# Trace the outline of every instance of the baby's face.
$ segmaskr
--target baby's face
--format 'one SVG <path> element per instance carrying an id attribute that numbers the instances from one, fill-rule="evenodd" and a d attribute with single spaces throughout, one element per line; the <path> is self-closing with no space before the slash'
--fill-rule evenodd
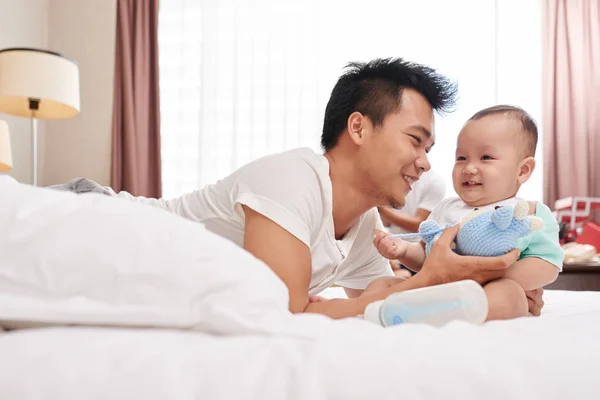
<path id="1" fill-rule="evenodd" d="M 522 140 L 520 131 L 521 127 L 519 121 L 499 115 L 491 115 L 467 123 L 460 132 L 457 141 L 455 164 L 453 171 L 453 185 L 456 192 L 465 203 L 472 207 L 482 206 L 503 200 L 515 196 L 518 190 L 519 185 L 517 180 L 522 159 Z"/>

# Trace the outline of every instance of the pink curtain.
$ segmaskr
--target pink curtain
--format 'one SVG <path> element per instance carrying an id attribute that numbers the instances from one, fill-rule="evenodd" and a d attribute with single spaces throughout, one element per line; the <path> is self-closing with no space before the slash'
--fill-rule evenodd
<path id="1" fill-rule="evenodd" d="M 600 10 L 600 0 L 543 0 L 544 44 L 544 100 L 543 109 L 545 202 L 552 208 L 557 199 L 570 196 L 600 196 Z"/>
<path id="2" fill-rule="evenodd" d="M 117 0 L 117 17 L 112 144 L 111 186 L 117 191 L 125 190 L 135 195 L 150 197 L 161 197 L 160 119 L 157 28 L 158 30 L 158 0 Z"/>

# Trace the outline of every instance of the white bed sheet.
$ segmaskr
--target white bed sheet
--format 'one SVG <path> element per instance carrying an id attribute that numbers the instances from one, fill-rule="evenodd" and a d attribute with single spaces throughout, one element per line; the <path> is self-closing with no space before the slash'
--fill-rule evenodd
<path id="1" fill-rule="evenodd" d="M 5 399 L 205 399 L 399 399 L 599 399 L 600 390 L 596 375 L 600 365 L 600 293 L 548 291 L 545 297 L 547 303 L 543 317 L 489 323 L 479 327 L 457 322 L 438 329 L 417 325 L 406 325 L 387 329 L 367 327 L 366 322 L 352 319 L 324 323 L 323 319 L 310 316 L 299 317 L 302 327 L 322 330 L 312 338 L 261 334 L 222 337 L 196 332 L 174 330 L 67 327 L 0 332 L 0 398 Z"/>

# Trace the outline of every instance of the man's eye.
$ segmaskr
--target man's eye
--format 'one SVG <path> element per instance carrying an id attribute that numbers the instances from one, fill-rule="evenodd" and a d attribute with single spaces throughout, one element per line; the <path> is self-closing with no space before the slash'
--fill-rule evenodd
<path id="1" fill-rule="evenodd" d="M 415 139 L 418 145 L 419 145 L 423 142 L 422 141 L 418 136 L 410 135 L 413 139 Z"/>

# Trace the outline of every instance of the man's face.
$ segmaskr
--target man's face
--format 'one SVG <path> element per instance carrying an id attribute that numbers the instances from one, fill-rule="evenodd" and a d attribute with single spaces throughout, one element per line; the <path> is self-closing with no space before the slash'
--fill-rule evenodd
<path id="1" fill-rule="evenodd" d="M 434 143 L 434 122 L 433 111 L 430 105 L 422 95 L 410 88 L 403 91 L 400 110 L 387 116 L 381 126 L 375 127 L 368 121 L 367 126 L 365 140 L 360 150 L 360 163 L 367 181 L 367 187 L 375 196 L 379 205 L 391 206 L 397 209 L 405 205 L 406 197 L 414 183 L 418 180 L 422 173 L 431 169 L 427 154 Z"/>

